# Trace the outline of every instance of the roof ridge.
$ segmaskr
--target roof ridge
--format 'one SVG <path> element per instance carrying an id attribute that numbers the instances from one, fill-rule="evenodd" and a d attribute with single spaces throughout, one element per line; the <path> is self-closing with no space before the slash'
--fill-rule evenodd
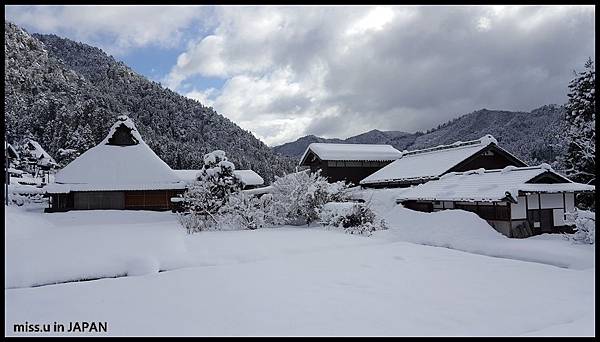
<path id="1" fill-rule="evenodd" d="M 350 143 L 336 143 L 318 142 L 314 142 L 309 144 L 310 145 L 341 145 L 360 146 L 388 146 L 393 147 L 392 145 L 388 144 L 376 144 Z"/>
<path id="2" fill-rule="evenodd" d="M 497 143 L 496 139 L 491 135 L 488 134 L 478 139 L 471 140 L 463 142 L 464 141 L 457 141 L 451 144 L 440 145 L 433 147 L 403 152 L 403 156 L 413 155 L 442 150 L 445 150 L 457 148 L 482 144 Z"/>
<path id="3" fill-rule="evenodd" d="M 554 171 L 551 166 L 546 163 L 542 163 L 534 166 L 527 166 L 519 167 L 512 165 L 507 166 L 501 169 L 483 169 L 483 173 L 494 173 L 499 172 L 501 173 L 517 171 L 524 171 L 528 170 L 543 169 L 551 171 Z M 474 173 L 482 168 L 478 169 L 463 171 L 458 171 L 447 173 L 454 175 L 468 175 Z"/>

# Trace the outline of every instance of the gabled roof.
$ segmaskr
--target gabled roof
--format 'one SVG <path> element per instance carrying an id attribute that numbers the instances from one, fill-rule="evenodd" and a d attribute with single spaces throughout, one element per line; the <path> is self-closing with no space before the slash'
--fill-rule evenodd
<path id="1" fill-rule="evenodd" d="M 244 185 L 249 186 L 261 185 L 264 184 L 264 179 L 258 174 L 252 170 L 234 170 L 233 173 Z M 178 176 L 181 180 L 187 183 L 190 183 L 194 181 L 198 178 L 198 174 L 203 170 L 196 170 L 188 169 L 186 170 L 173 170 Z"/>
<path id="2" fill-rule="evenodd" d="M 463 172 L 454 172 L 448 173 L 436 180 L 408 188 L 397 197 L 397 201 L 414 200 L 477 201 L 498 201 L 507 199 L 517 201 L 519 192 L 536 192 L 551 193 L 595 191 L 594 186 L 573 182 L 557 173 L 547 164 L 542 164 L 537 166 L 525 167 L 508 166 L 503 169 L 489 170 L 480 169 Z M 560 182 L 548 184 L 530 182 L 535 178 L 545 173 L 551 173 Z"/>
<path id="3" fill-rule="evenodd" d="M 37 141 L 30 139 L 26 142 L 27 148 L 31 154 L 36 160 L 39 165 L 58 165 L 55 161 L 41 146 Z"/>
<path id="4" fill-rule="evenodd" d="M 132 121 L 126 116 L 119 116 L 118 120 L 112 127 L 106 138 L 98 145 L 83 153 L 55 175 L 55 183 L 47 185 L 48 193 L 62 193 L 70 191 L 98 191 L 121 190 L 146 190 L 181 189 L 186 186 L 167 164 L 157 156 L 143 140 Z M 109 140 L 120 125 L 125 125 L 136 140 L 136 144 L 127 146 L 109 145 Z"/>
<path id="5" fill-rule="evenodd" d="M 18 159 L 20 158 L 19 154 L 13 146 L 5 141 L 5 150 L 8 157 L 8 158 L 13 159 Z"/>
<path id="6" fill-rule="evenodd" d="M 390 145 L 372 144 L 344 144 L 322 143 L 311 143 L 305 151 L 300 161 L 300 165 L 304 164 L 306 158 L 310 152 L 314 153 L 319 159 L 324 160 L 349 161 L 385 161 L 396 160 L 401 156 L 401 152 Z"/>
<path id="7" fill-rule="evenodd" d="M 435 179 L 465 160 L 493 144 L 500 150 L 523 165 L 527 165 L 506 151 L 499 148 L 496 140 L 492 135 L 487 135 L 479 139 L 463 142 L 459 141 L 449 145 L 442 145 L 431 148 L 411 151 L 403 151 L 401 158 L 391 163 L 374 173 L 363 179 L 360 184 L 364 185 L 367 184 L 382 183 L 426 179 Z"/>

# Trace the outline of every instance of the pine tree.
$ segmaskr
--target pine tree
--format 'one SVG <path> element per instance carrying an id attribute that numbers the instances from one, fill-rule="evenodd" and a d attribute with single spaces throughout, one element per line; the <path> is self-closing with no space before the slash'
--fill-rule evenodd
<path id="1" fill-rule="evenodd" d="M 595 67 L 591 57 L 585 64 L 585 70 L 575 74 L 575 78 L 570 82 L 568 95 L 569 99 L 566 108 L 565 120 L 567 127 L 567 142 L 568 146 L 565 158 L 565 163 L 567 167 L 567 174 L 575 181 L 595 185 L 596 181 L 595 176 Z M 594 200 L 593 196 L 587 195 L 577 197 L 582 208 L 594 208 Z"/>
<path id="2" fill-rule="evenodd" d="M 228 161 L 224 151 L 217 150 L 204 155 L 204 164 L 195 182 L 191 184 L 183 195 L 183 206 L 186 212 L 181 216 L 180 221 L 186 228 L 188 232 L 192 232 L 213 229 L 217 229 L 219 224 L 217 216 L 218 210 L 227 203 L 231 194 L 241 189 L 241 181 L 234 175 L 235 165 Z"/>

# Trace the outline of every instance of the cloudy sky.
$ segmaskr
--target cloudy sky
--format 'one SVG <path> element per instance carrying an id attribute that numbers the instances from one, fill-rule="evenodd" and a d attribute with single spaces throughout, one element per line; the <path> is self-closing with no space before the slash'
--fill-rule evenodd
<path id="1" fill-rule="evenodd" d="M 52 33 L 100 47 L 138 72 L 182 94 L 211 106 L 270 145 L 278 145 L 308 134 L 343 138 L 373 129 L 408 131 L 425 130 L 465 113 L 484 108 L 528 111 L 545 104 L 566 102 L 567 85 L 575 69 L 581 70 L 587 57 L 595 58 L 594 6 L 314 6 L 5 6 L 5 18 L 32 32 Z"/>

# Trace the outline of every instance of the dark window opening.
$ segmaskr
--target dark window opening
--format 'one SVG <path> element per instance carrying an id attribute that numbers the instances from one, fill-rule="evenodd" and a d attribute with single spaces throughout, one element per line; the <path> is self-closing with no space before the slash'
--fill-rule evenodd
<path id="1" fill-rule="evenodd" d="M 108 140 L 107 145 L 126 146 L 135 145 L 139 143 L 134 137 L 132 133 L 131 134 L 132 128 L 127 127 L 125 124 L 120 124 L 116 129 L 114 133 Z"/>

